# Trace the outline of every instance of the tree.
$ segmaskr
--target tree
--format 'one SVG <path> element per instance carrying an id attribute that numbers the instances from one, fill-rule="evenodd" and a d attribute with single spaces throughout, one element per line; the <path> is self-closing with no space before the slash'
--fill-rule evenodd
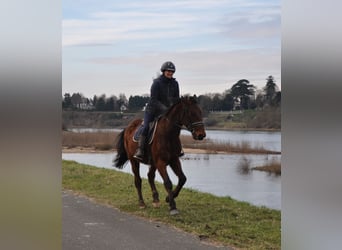
<path id="1" fill-rule="evenodd" d="M 277 93 L 276 91 L 275 97 L 273 99 L 272 103 L 273 105 L 278 107 L 279 106 L 281 105 L 281 93 L 279 90 Z"/>
<path id="2" fill-rule="evenodd" d="M 251 95 L 254 95 L 255 91 L 255 86 L 249 83 L 249 81 L 245 79 L 241 79 L 231 87 L 231 95 L 234 97 L 235 101 L 240 101 L 240 103 L 241 107 L 245 109 L 249 107 L 249 100 Z"/>
<path id="3" fill-rule="evenodd" d="M 223 110 L 231 111 L 234 107 L 234 99 L 232 95 L 230 94 L 226 94 L 223 99 L 222 102 Z"/>
<path id="4" fill-rule="evenodd" d="M 146 97 L 135 95 L 137 96 L 131 96 L 129 97 L 128 106 L 129 110 L 134 111 L 142 110 L 146 103 L 148 102 L 149 98 L 150 97 Z"/>
<path id="5" fill-rule="evenodd" d="M 197 101 L 202 110 L 205 115 L 207 115 L 210 110 L 212 110 L 212 103 L 211 98 L 207 95 L 200 95 L 199 97 L 198 95 Z"/>
<path id="6" fill-rule="evenodd" d="M 215 94 L 212 100 L 212 108 L 214 111 L 218 111 L 222 110 L 222 99 L 220 95 L 221 94 Z"/>
<path id="7" fill-rule="evenodd" d="M 273 76 L 270 75 L 266 80 L 267 80 L 266 86 L 264 88 L 266 103 L 272 106 L 273 104 L 273 99 L 275 98 L 278 88 L 276 84 L 275 83 Z"/>
<path id="8" fill-rule="evenodd" d="M 101 111 L 105 111 L 106 107 L 106 99 L 105 95 L 101 95 L 98 99 L 97 97 L 96 106 L 95 104 L 96 110 Z"/>
<path id="9" fill-rule="evenodd" d="M 75 107 L 77 108 L 75 109 L 80 109 L 80 108 L 82 101 L 82 95 L 79 93 L 74 93 L 71 97 L 71 102 L 74 108 Z"/>
<path id="10" fill-rule="evenodd" d="M 256 102 L 256 106 L 258 109 L 262 109 L 264 105 L 264 98 L 265 98 L 263 94 L 262 93 L 258 93 L 256 97 L 255 104 Z"/>
<path id="11" fill-rule="evenodd" d="M 121 109 L 122 105 L 127 105 L 128 102 L 126 97 L 125 94 L 120 93 L 119 96 L 119 98 L 116 102 L 118 108 Z"/>
<path id="12" fill-rule="evenodd" d="M 108 111 L 113 111 L 115 106 L 115 101 L 113 96 L 111 97 L 110 98 L 106 100 L 105 105 L 105 110 Z"/>
<path id="13" fill-rule="evenodd" d="M 72 108 L 71 97 L 69 93 L 65 93 L 64 95 L 64 99 L 62 103 L 62 108 L 64 109 L 68 109 Z"/>
<path id="14" fill-rule="evenodd" d="M 97 99 L 98 99 L 96 95 L 95 94 L 92 101 L 94 106 L 95 108 L 97 103 Z"/>

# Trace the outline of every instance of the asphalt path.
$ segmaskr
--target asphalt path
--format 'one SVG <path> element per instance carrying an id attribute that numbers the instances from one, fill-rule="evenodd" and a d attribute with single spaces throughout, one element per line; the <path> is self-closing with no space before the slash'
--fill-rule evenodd
<path id="1" fill-rule="evenodd" d="M 233 250 L 230 248 L 213 245 L 200 239 L 200 238 L 162 223 L 151 221 L 121 212 L 117 209 L 99 204 L 85 197 L 76 195 L 68 191 L 63 191 L 62 200 L 63 205 L 62 226 L 62 242 L 63 250 L 127 250 L 185 250 L 191 249 L 196 250 L 211 250 L 226 249 Z"/>

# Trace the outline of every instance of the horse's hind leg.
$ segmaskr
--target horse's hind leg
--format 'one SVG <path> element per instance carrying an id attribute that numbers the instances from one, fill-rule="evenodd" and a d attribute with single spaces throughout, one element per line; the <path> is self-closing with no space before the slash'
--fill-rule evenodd
<path id="1" fill-rule="evenodd" d="M 155 185 L 154 179 L 155 181 L 155 173 L 156 169 L 154 165 L 151 165 L 149 169 L 148 176 L 148 180 L 151 188 L 153 200 L 153 203 L 152 203 L 154 207 L 158 207 L 160 206 L 159 199 L 159 195 Z"/>
<path id="2" fill-rule="evenodd" d="M 170 162 L 170 166 L 176 175 L 177 175 L 178 179 L 178 183 L 174 191 L 173 192 L 173 198 L 176 198 L 181 190 L 186 181 L 186 177 L 183 172 L 181 166 L 181 162 L 180 164 L 179 158 L 176 158 L 171 164 Z M 166 201 L 168 202 L 168 197 L 166 197 Z"/>
<path id="3" fill-rule="evenodd" d="M 137 190 L 139 202 L 139 206 L 140 208 L 144 208 L 146 207 L 145 203 L 143 199 L 142 192 L 142 181 L 140 175 L 139 166 L 139 162 L 135 160 L 131 160 L 130 163 L 131 161 L 132 170 L 134 174 L 134 178 L 135 186 Z"/>

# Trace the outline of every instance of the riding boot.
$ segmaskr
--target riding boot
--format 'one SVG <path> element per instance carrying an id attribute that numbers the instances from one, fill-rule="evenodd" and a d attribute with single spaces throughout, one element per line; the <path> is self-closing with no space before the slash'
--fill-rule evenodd
<path id="1" fill-rule="evenodd" d="M 146 136 L 142 135 L 141 135 L 138 142 L 138 148 L 134 156 L 133 157 L 142 161 L 144 157 L 144 150 L 146 138 Z"/>

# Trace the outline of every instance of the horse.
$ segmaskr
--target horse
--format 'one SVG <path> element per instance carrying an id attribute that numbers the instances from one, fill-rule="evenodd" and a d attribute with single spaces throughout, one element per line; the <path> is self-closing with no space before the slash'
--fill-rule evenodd
<path id="1" fill-rule="evenodd" d="M 179 213 L 176 207 L 175 199 L 178 195 L 186 181 L 186 177 L 183 173 L 181 163 L 179 159 L 181 150 L 180 132 L 184 125 L 187 130 L 191 132 L 193 139 L 198 140 L 203 140 L 206 136 L 202 115 L 202 111 L 197 102 L 195 96 L 182 96 L 177 103 L 171 106 L 165 114 L 159 117 L 152 142 L 145 146 L 145 155 L 141 163 L 149 165 L 148 180 L 152 191 L 153 207 L 160 207 L 159 195 L 154 182 L 156 169 L 158 171 L 163 180 L 164 186 L 167 192 L 167 196 L 165 201 L 169 203 L 170 210 L 170 215 L 175 215 Z M 136 131 L 142 123 L 142 119 L 135 119 L 125 128 L 119 133 L 116 139 L 116 143 L 117 155 L 113 162 L 115 167 L 122 169 L 129 159 L 134 177 L 135 186 L 138 194 L 138 199 L 140 208 L 146 207 L 142 194 L 141 187 L 141 180 L 139 168 L 140 161 L 133 157 L 138 146 L 137 142 L 132 140 Z M 172 191 L 172 183 L 167 172 L 167 165 L 169 165 L 178 178 L 178 183 L 175 189 Z"/>

